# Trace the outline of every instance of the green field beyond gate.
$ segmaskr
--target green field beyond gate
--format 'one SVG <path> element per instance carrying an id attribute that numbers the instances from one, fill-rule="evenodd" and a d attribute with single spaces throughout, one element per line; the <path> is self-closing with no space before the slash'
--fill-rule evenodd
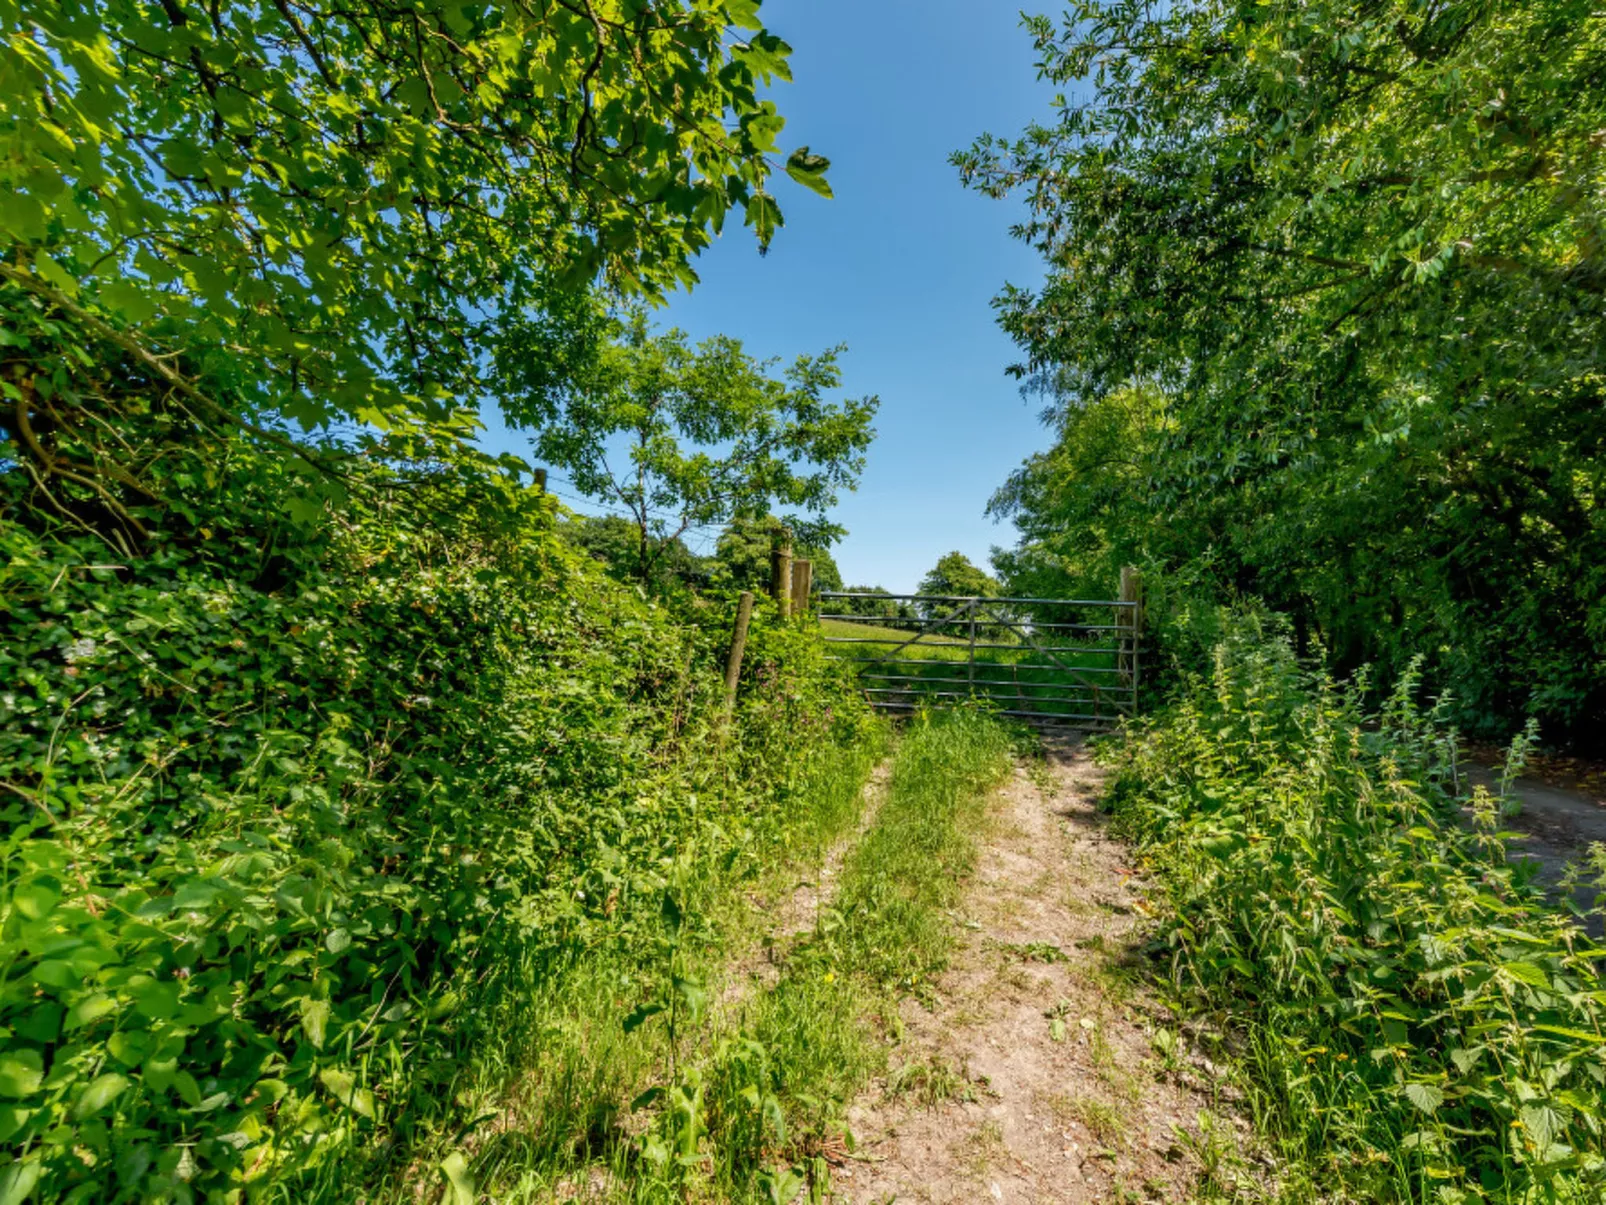
<path id="1" fill-rule="evenodd" d="M 901 712 L 973 698 L 989 701 L 1003 714 L 1042 723 L 1106 728 L 1135 709 L 1140 677 L 1140 609 L 1137 600 L 1088 600 L 823 592 L 820 596 L 820 623 L 834 657 L 856 663 L 866 696 L 878 708 Z"/>

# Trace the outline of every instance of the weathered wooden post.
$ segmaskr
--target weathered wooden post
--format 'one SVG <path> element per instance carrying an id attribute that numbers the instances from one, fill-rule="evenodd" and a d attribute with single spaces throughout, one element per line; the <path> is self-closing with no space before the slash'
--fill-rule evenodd
<path id="1" fill-rule="evenodd" d="M 807 614 L 812 587 L 812 561 L 805 559 L 795 559 L 792 563 L 790 581 L 790 594 L 791 616 L 801 617 Z"/>
<path id="2" fill-rule="evenodd" d="M 1136 710 L 1139 668 L 1139 641 L 1143 624 L 1142 588 L 1141 573 L 1136 567 L 1128 566 L 1122 568 L 1120 576 L 1120 601 L 1126 605 L 1117 609 L 1117 623 L 1122 630 L 1118 632 L 1118 670 L 1130 689 L 1133 709 Z"/>
<path id="3" fill-rule="evenodd" d="M 725 686 L 726 695 L 725 710 L 727 719 L 735 705 L 740 672 L 755 598 L 751 591 L 743 591 L 739 597 L 736 619 L 726 667 Z"/>
<path id="4" fill-rule="evenodd" d="M 780 615 L 784 620 L 790 613 L 791 576 L 792 572 L 792 548 L 789 534 L 784 531 L 776 535 L 771 556 L 771 595 L 778 605 Z"/>

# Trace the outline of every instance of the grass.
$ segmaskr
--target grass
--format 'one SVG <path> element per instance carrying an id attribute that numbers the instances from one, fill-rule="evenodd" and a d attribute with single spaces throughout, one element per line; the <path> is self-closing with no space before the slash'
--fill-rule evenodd
<path id="1" fill-rule="evenodd" d="M 486 1038 L 460 1064 L 423 1070 L 451 1080 L 451 1095 L 478 1120 L 464 1130 L 433 1129 L 433 1118 L 418 1119 L 406 1163 L 392 1167 L 372 1200 L 413 1201 L 419 1183 L 439 1182 L 444 1161 L 461 1156 L 480 1189 L 503 1201 L 540 1200 L 592 1181 L 629 1185 L 640 1161 L 639 1136 L 656 1114 L 631 1105 L 715 1038 L 707 1023 L 707 995 L 729 950 L 751 944 L 767 917 L 746 903 L 750 894 L 772 895 L 857 822 L 864 783 L 886 748 L 884 730 L 858 746 L 833 748 L 796 768 L 802 782 L 785 830 L 762 856 L 771 863 L 758 880 L 682 849 L 680 865 L 664 867 L 666 908 L 653 908 L 651 940 L 621 944 L 647 955 L 630 955 L 605 945 L 561 967 L 527 965 L 486 988 L 498 1021 L 483 1027 Z M 666 1010 L 632 1022 L 644 1007 L 674 1003 L 673 1025 Z M 332 1168 L 327 1193 L 337 1195 L 338 1168 Z M 306 1190 L 312 1199 L 323 1199 L 316 1184 Z"/>
<path id="2" fill-rule="evenodd" d="M 1127 1139 L 1127 1122 L 1122 1109 L 1111 1103 L 1086 1095 L 1056 1094 L 1045 1099 L 1044 1104 L 1061 1126 L 1073 1123 L 1083 1126 L 1097 1143 L 1106 1147 L 1124 1147 Z"/>
<path id="3" fill-rule="evenodd" d="M 1115 673 L 1116 655 L 1096 650 L 1111 647 L 1108 632 L 1078 642 L 1055 637 L 1052 658 L 1004 631 L 979 636 L 981 644 L 1012 644 L 1009 648 L 976 648 L 974 656 L 975 693 L 1005 710 L 1047 715 L 1068 712 L 1113 716 L 1128 693 Z M 949 695 L 969 695 L 972 688 L 969 639 L 929 634 L 899 649 L 918 632 L 874 624 L 822 618 L 821 631 L 829 639 L 876 642 L 832 644 L 835 656 L 861 663 L 862 682 L 867 689 L 897 692 L 872 696 L 886 703 L 916 703 Z M 896 676 L 915 678 L 917 683 L 905 691 Z M 900 664 L 876 664 L 892 655 Z"/>
<path id="4" fill-rule="evenodd" d="M 687 894 L 687 916 L 665 926 L 657 965 L 625 964 L 600 952 L 520 999 L 510 994 L 506 1048 L 482 1053 L 482 1070 L 459 1094 L 481 1102 L 482 1124 L 399 1173 L 387 1200 L 411 1199 L 455 1154 L 462 1183 L 504 1202 L 576 1198 L 617 1202 L 734 1202 L 786 1200 L 806 1186 L 820 1193 L 830 1173 L 823 1156 L 844 1144 L 846 1104 L 885 1068 L 898 998 L 921 991 L 946 961 L 953 940 L 946 916 L 974 862 L 973 831 L 982 815 L 985 792 L 1010 765 L 1011 737 L 1002 727 L 973 711 L 961 710 L 911 723 L 897 746 L 887 790 L 872 827 L 843 862 L 837 893 L 812 933 L 791 950 L 774 987 L 732 1008 L 710 1008 L 728 951 L 757 939 L 753 911 L 715 882 Z M 851 829 L 870 762 L 861 750 L 819 777 L 819 800 L 790 848 L 817 856 L 831 836 Z M 907 1088 L 925 1097 L 964 1089 L 957 1072 L 934 1066 L 909 1071 Z M 776 865 L 774 883 L 796 872 L 797 858 L 788 871 Z M 448 1185 L 447 1203 L 472 1200 Z"/>
<path id="5" fill-rule="evenodd" d="M 934 1055 L 900 1065 L 887 1078 L 888 1094 L 894 1098 L 911 1097 L 927 1108 L 955 1098 L 970 1099 L 969 1076 L 964 1069 L 955 1067 L 947 1061 Z"/>

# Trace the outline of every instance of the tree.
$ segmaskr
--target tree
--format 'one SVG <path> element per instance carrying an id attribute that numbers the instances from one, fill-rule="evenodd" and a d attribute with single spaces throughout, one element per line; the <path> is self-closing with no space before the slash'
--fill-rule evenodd
<path id="1" fill-rule="evenodd" d="M 427 0 L 396 7 L 369 0 L 208 0 L 23 0 L 6 6 L 0 68 L 0 277 L 22 290 L 4 298 L 14 312 L 42 305 L 76 325 L 83 341 L 114 344 L 170 385 L 181 375 L 172 353 L 186 353 L 185 403 L 212 418 L 284 415 L 308 427 L 351 420 L 386 429 L 426 423 L 433 435 L 459 435 L 482 389 L 489 336 L 509 317 L 599 279 L 614 291 L 654 296 L 696 280 L 690 263 L 738 208 L 765 248 L 782 220 L 768 185 L 784 120 L 760 90 L 789 76 L 787 45 L 762 27 L 756 0 L 641 0 L 625 6 L 558 1 L 473 5 Z M 827 196 L 824 159 L 800 147 L 784 163 L 794 180 Z"/>
<path id="2" fill-rule="evenodd" d="M 1606 33 L 1587 2 L 1345 3 L 1080 0 L 1060 23 L 1028 22 L 1050 81 L 1091 81 L 1093 94 L 1012 140 L 985 138 L 957 159 L 965 180 L 988 193 L 1025 192 L 1031 215 L 1019 230 L 1051 267 L 1040 290 L 1005 289 L 999 317 L 1024 352 L 1017 373 L 1046 387 L 1055 416 L 1101 406 L 1136 383 L 1165 397 L 1166 424 L 1138 453 L 1131 477 L 1081 460 L 1086 423 L 1074 419 L 1013 512 L 1039 530 L 1129 498 L 1142 512 L 1143 551 L 1175 568 L 1207 555 L 1228 589 L 1262 595 L 1333 650 L 1342 669 L 1374 659 L 1399 670 L 1424 651 L 1437 687 L 1452 687 L 1463 723 L 1498 728 L 1536 710 L 1556 736 L 1606 731 L 1606 530 L 1595 517 L 1606 479 L 1606 283 L 1606 90 L 1598 86 Z M 1077 487 L 1038 486 L 1084 474 L 1104 500 Z"/>
<path id="3" fill-rule="evenodd" d="M 783 525 L 778 520 L 768 517 L 762 520 L 739 518 L 732 521 L 721 534 L 717 542 L 714 557 L 715 571 L 734 588 L 761 591 L 768 589 L 771 573 L 771 554 L 775 540 Z M 825 547 L 794 542 L 794 556 L 812 562 L 814 589 L 828 591 L 842 590 L 842 578 L 834 559 Z"/>
<path id="4" fill-rule="evenodd" d="M 961 552 L 953 551 L 941 557 L 921 581 L 918 588 L 919 594 L 967 597 L 997 597 L 1000 592 L 999 582 L 967 559 Z"/>
<path id="5" fill-rule="evenodd" d="M 1091 598 L 1114 597 L 1122 566 L 1158 552 L 1165 533 L 1154 530 L 1154 510 L 1148 489 L 1156 452 L 1170 425 L 1168 400 L 1157 388 L 1132 387 L 1086 401 L 1060 401 L 1049 414 L 1058 435 L 1050 450 L 1031 456 L 991 498 L 987 510 L 995 519 L 1012 519 L 1020 536 L 1015 548 L 994 550 L 992 564 L 1010 595 L 1031 597 Z M 1046 379 L 1033 386 L 1039 390 L 1052 388 Z"/>
<path id="6" fill-rule="evenodd" d="M 846 593 L 865 596 L 841 600 L 841 613 L 894 621 L 907 621 L 916 618 L 913 608 L 907 603 L 896 598 L 881 586 L 851 585 L 845 588 Z M 900 622 L 885 625 L 894 627 L 906 626 Z"/>
<path id="7" fill-rule="evenodd" d="M 647 578 L 665 547 L 693 529 L 766 516 L 776 504 L 802 509 L 782 519 L 802 543 L 820 544 L 839 530 L 823 518 L 841 490 L 855 487 L 873 431 L 870 424 L 879 403 L 875 397 L 830 402 L 825 395 L 840 386 L 839 348 L 799 358 L 777 378 L 773 361 L 759 361 L 746 354 L 739 341 L 722 335 L 693 346 L 682 330 L 652 334 L 644 314 L 637 310 L 612 323 L 613 336 L 566 380 L 525 376 L 526 365 L 540 370 L 541 356 L 513 346 L 504 352 L 513 415 L 533 429 L 536 455 L 567 472 L 580 492 L 629 510 L 638 531 L 638 573 Z"/>
<path id="8" fill-rule="evenodd" d="M 578 515 L 558 530 L 576 546 L 607 567 L 615 576 L 634 579 L 639 573 L 639 548 L 637 528 L 630 519 L 612 515 Z M 654 577 L 651 584 L 662 591 L 676 585 L 689 586 L 704 580 L 709 570 L 709 564 L 694 554 L 677 539 L 666 546 L 654 564 Z"/>

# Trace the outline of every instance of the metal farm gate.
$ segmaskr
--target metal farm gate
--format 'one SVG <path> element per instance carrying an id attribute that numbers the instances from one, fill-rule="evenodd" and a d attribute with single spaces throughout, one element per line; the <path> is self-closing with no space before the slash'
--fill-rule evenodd
<path id="1" fill-rule="evenodd" d="M 855 663 L 871 704 L 886 710 L 909 711 L 962 699 L 986 699 L 1003 714 L 1041 723 L 1089 728 L 1109 727 L 1136 710 L 1140 673 L 1141 610 L 1135 573 L 1123 575 L 1121 600 L 1078 600 L 824 592 L 818 595 L 823 636 L 835 658 Z"/>

